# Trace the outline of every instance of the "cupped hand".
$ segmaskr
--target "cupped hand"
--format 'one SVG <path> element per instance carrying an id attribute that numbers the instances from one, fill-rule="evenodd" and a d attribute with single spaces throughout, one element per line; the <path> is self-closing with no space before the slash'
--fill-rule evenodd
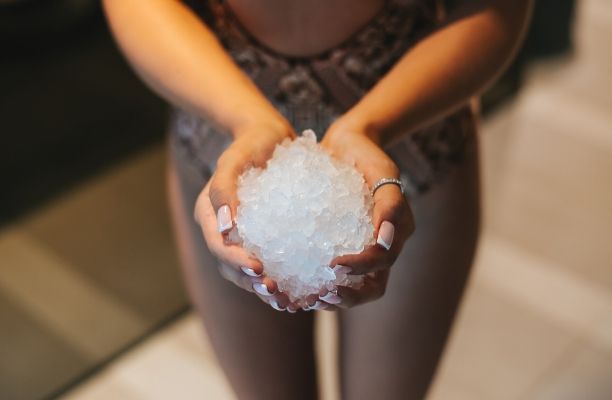
<path id="1" fill-rule="evenodd" d="M 350 307 L 380 298 L 384 293 L 389 274 L 389 270 L 399 255 L 405 242 L 414 231 L 414 220 L 409 204 L 398 186 L 394 184 L 386 184 L 378 188 L 374 194 L 372 219 L 376 244 L 368 247 L 361 253 L 341 256 L 333 259 L 330 266 L 342 265 L 350 268 L 350 274 L 364 275 L 364 284 L 358 289 L 339 287 L 332 291 L 323 290 L 316 299 L 310 298 L 309 304 L 313 304 L 312 308 L 333 309 L 340 307 Z M 396 165 L 377 143 L 362 131 L 333 123 L 323 138 L 321 145 L 336 158 L 352 164 L 362 173 L 369 188 L 382 178 L 399 178 L 399 171 Z"/>
<path id="2" fill-rule="evenodd" d="M 263 264 L 231 239 L 236 233 L 234 219 L 238 205 L 237 192 L 238 177 L 250 166 L 263 167 L 272 154 L 277 144 L 288 138 L 293 139 L 295 134 L 288 124 L 259 124 L 243 128 L 235 135 L 235 139 L 218 159 L 216 170 L 200 194 L 196 202 L 194 217 L 201 227 L 204 238 L 210 251 L 219 261 L 219 266 L 222 276 L 244 289 L 256 293 L 259 298 L 278 310 L 295 311 L 298 307 L 290 303 L 286 295 L 279 292 L 276 283 L 265 275 Z"/>

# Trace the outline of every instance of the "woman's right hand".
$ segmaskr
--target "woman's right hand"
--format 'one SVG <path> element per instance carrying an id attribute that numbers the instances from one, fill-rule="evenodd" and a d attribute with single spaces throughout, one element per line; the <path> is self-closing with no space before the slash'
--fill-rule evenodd
<path id="1" fill-rule="evenodd" d="M 287 138 L 292 139 L 296 136 L 288 123 L 281 121 L 273 123 L 251 123 L 237 129 L 234 133 L 235 139 L 218 159 L 216 170 L 198 197 L 195 208 L 195 218 L 201 228 L 208 248 L 219 261 L 222 276 L 248 291 L 255 292 L 259 298 L 278 310 L 287 309 L 294 312 L 298 307 L 290 304 L 286 295 L 279 293 L 276 283 L 271 279 L 265 276 L 261 262 L 231 240 L 229 236 L 235 226 L 234 219 L 238 205 L 237 192 L 238 177 L 250 166 L 263 167 L 272 154 L 276 146 Z"/>

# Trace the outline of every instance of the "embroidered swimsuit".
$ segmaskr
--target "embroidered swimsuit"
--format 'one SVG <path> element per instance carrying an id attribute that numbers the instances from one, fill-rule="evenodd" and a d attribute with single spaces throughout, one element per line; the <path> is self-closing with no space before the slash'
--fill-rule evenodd
<path id="1" fill-rule="evenodd" d="M 435 2 L 424 0 L 388 0 L 383 8 L 370 22 L 342 44 L 313 57 L 292 57 L 280 54 L 259 43 L 240 23 L 226 3 L 221 0 L 208 1 L 184 0 L 215 33 L 233 59 L 283 115 L 290 121 L 297 132 L 310 128 L 315 130 L 320 139 L 329 125 L 360 99 L 398 60 L 413 44 L 437 23 Z M 472 109 L 467 105 L 455 113 L 388 146 L 385 150 L 398 166 L 409 197 L 417 196 L 442 179 L 453 165 L 463 160 L 467 141 L 475 130 Z M 228 134 L 219 131 L 215 124 L 175 108 L 171 122 L 172 140 L 206 177 L 214 170 L 216 160 L 231 140 Z"/>

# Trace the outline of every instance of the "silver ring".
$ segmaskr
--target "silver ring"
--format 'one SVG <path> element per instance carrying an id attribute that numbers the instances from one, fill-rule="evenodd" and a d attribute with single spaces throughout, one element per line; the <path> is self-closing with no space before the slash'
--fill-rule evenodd
<path id="1" fill-rule="evenodd" d="M 402 182 L 400 179 L 392 178 L 380 178 L 374 185 L 371 191 L 371 194 L 373 197 L 377 189 L 386 184 L 393 184 L 398 185 L 401 191 L 402 195 L 404 195 L 404 187 Z"/>

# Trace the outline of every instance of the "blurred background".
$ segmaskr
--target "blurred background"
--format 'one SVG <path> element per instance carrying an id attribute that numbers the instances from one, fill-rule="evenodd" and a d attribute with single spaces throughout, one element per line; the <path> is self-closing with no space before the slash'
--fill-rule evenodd
<path id="1" fill-rule="evenodd" d="M 167 211 L 164 187 L 166 107 L 131 72 L 112 41 L 97 0 L 0 0 L 0 230 L 0 399 L 151 399 L 234 398 L 182 289 Z M 612 2 L 608 0 L 538 0 L 528 38 L 513 65 L 483 99 L 482 148 L 485 223 L 475 269 L 453 334 L 429 397 L 436 400 L 545 399 L 612 399 L 612 126 Z M 338 399 L 332 354 L 337 344 L 330 339 L 335 322 L 324 312 L 317 324 L 324 399 Z"/>

